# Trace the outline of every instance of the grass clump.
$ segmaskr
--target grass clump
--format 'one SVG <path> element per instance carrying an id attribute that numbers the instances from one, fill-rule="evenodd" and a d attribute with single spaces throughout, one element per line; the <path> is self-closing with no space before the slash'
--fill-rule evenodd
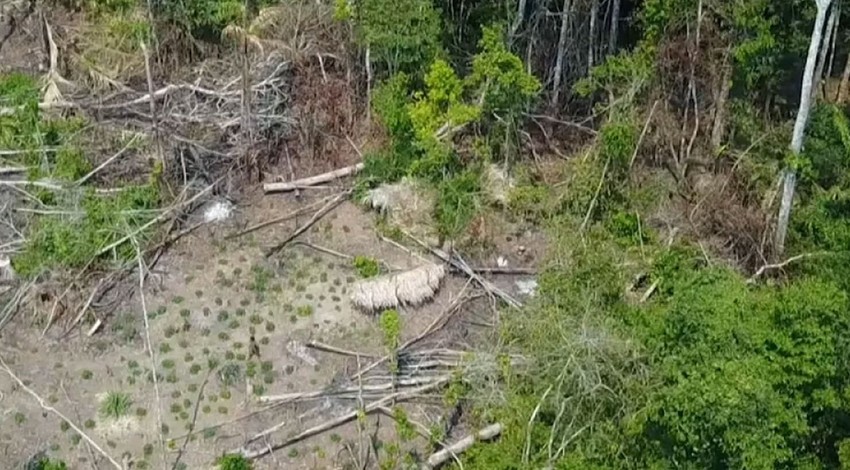
<path id="1" fill-rule="evenodd" d="M 128 414 L 132 404 L 132 400 L 128 394 L 120 392 L 109 392 L 104 399 L 100 407 L 100 415 L 105 418 L 117 419 Z"/>
<path id="2" fill-rule="evenodd" d="M 249 290 L 257 293 L 261 293 L 265 292 L 269 289 L 269 285 L 274 275 L 272 271 L 260 265 L 255 265 L 251 267 L 251 281 L 248 286 Z"/>
<path id="3" fill-rule="evenodd" d="M 296 310 L 296 314 L 299 316 L 303 317 L 307 317 L 311 316 L 314 312 L 313 306 L 309 305 L 301 305 L 303 306 L 299 306 Z"/>
<path id="4" fill-rule="evenodd" d="M 380 274 L 380 265 L 374 258 L 362 256 L 356 256 L 352 262 L 354 268 L 362 278 L 369 278 L 374 277 Z"/>
<path id="5" fill-rule="evenodd" d="M 221 380 L 223 385 L 228 386 L 232 386 L 239 382 L 242 378 L 242 370 L 239 364 L 233 363 L 228 363 L 221 367 L 219 371 L 219 376 Z"/>

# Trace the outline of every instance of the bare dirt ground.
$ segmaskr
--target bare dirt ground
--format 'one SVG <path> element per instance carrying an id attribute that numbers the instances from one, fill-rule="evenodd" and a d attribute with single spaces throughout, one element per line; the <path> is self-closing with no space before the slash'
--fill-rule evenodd
<path id="1" fill-rule="evenodd" d="M 170 247 L 146 277 L 143 308 L 136 272 L 123 286 L 127 293 L 116 307 L 97 310 L 103 325 L 91 336 L 86 335 L 95 319 L 88 315 L 84 323 L 66 332 L 75 312 L 65 312 L 46 333 L 44 311 L 25 307 L 0 332 L 0 357 L 24 385 L 0 371 L 0 468 L 22 468 L 33 455 L 43 452 L 65 461 L 70 469 L 116 467 L 46 406 L 61 412 L 119 465 L 130 462 L 132 468 L 212 469 L 217 458 L 244 445 L 253 435 L 271 429 L 267 436 L 252 443 L 252 449 L 279 444 L 305 430 L 356 410 L 359 400 L 327 394 L 314 399 L 275 405 L 262 403 L 259 397 L 313 391 L 331 391 L 353 386 L 380 387 L 388 383 L 389 369 L 379 366 L 358 382 L 351 378 L 356 371 L 386 353 L 385 339 L 376 316 L 354 309 L 349 298 L 351 284 L 360 279 L 350 260 L 295 242 L 268 260 L 262 253 L 307 221 L 311 213 L 234 238 L 228 237 L 258 223 L 278 217 L 334 193 L 334 188 L 306 190 L 302 202 L 290 194 L 265 196 L 245 187 L 232 217 L 223 222 L 204 225 Z M 342 469 L 360 457 L 361 448 L 399 444 L 399 434 L 392 419 L 374 412 L 360 424 L 352 422 L 284 447 L 256 460 L 255 469 Z M 366 256 L 380 260 L 387 270 L 406 270 L 436 259 L 423 253 L 416 255 L 383 240 L 376 234 L 376 216 L 347 201 L 297 239 L 350 256 Z M 418 350 L 488 351 L 493 332 L 495 301 L 485 296 L 462 305 L 443 328 L 416 345 Z M 489 243 L 469 263 L 492 268 L 502 256 L 511 267 L 535 267 L 546 245 L 540 234 L 497 219 L 482 226 Z M 36 76 L 45 68 L 37 14 L 9 30 L 9 23 L 0 20 L 0 39 L 10 34 L 0 51 L 0 73 L 16 71 Z M 401 342 L 418 336 L 446 312 L 461 293 L 482 293 L 464 275 L 447 275 L 435 299 L 417 308 L 401 308 Z M 418 433 L 427 435 L 431 427 L 444 427 L 447 415 L 443 389 L 402 404 Z M 341 151 L 317 159 L 294 153 L 296 178 L 320 173 L 358 158 L 345 139 L 339 138 Z M 130 397 L 125 416 L 114 418 L 103 414 L 103 401 L 117 393 Z M 364 355 L 358 359 L 305 347 L 311 340 Z M 432 449 L 427 438 L 420 436 L 400 446 L 426 456 Z M 497 276 L 490 279 L 516 295 L 515 281 L 528 276 Z M 282 159 L 269 175 L 292 175 Z M 12 193 L 0 191 L 0 208 L 16 201 Z M 450 442 L 465 433 L 462 422 L 445 439 Z M 254 335 L 261 357 L 250 357 L 250 336 Z M 69 292 L 80 306 L 91 292 Z M 17 235 L 0 226 L 0 244 Z M 152 364 L 144 319 L 148 312 Z M 188 226 L 201 219 L 201 210 L 183 225 Z M 389 392 L 362 397 L 367 403 Z M 367 468 L 378 467 L 374 455 Z M 0 16 L 9 12 L 0 4 Z"/>
<path id="2" fill-rule="evenodd" d="M 160 403 L 155 392 L 150 357 L 145 347 L 144 317 L 139 292 L 115 310 L 96 334 L 88 338 L 85 324 L 63 339 L 61 326 L 52 328 L 45 337 L 26 310 L 1 332 L 0 355 L 27 385 L 53 407 L 65 414 L 117 461 L 126 453 L 136 468 L 162 468 L 164 458 L 170 468 L 177 460 L 189 468 L 211 468 L 217 457 L 243 445 L 247 438 L 278 424 L 283 424 L 266 438 L 270 445 L 356 408 L 354 400 L 326 398 L 273 407 L 259 403 L 258 396 L 327 389 L 345 382 L 357 369 L 357 359 L 304 348 L 312 340 L 378 357 L 386 352 L 376 318 L 352 308 L 348 288 L 359 276 L 349 261 L 300 244 L 289 244 L 281 253 L 266 260 L 262 253 L 306 221 L 309 215 L 232 239 L 225 238 L 241 229 L 288 212 L 324 195 L 317 190 L 299 203 L 291 196 L 258 196 L 238 207 L 234 216 L 225 223 L 206 225 L 179 241 L 154 268 L 146 282 L 145 301 L 150 321 L 150 339 L 155 356 Z M 0 460 L 19 465 L 41 450 L 64 459 L 71 468 L 106 468 L 109 464 L 83 440 L 5 374 L 0 374 Z M 374 216 L 347 202 L 312 227 L 300 240 L 348 254 L 375 257 L 395 269 L 408 269 L 422 264 L 421 259 L 379 239 L 374 228 Z M 350 458 L 358 426 L 350 424 L 280 450 L 257 461 L 257 468 L 341 468 Z M 419 308 L 402 308 L 402 341 L 417 335 L 441 314 L 466 284 L 465 278 L 449 276 L 433 301 Z M 486 301 L 468 304 L 440 334 L 428 339 L 427 346 L 440 347 L 475 341 L 475 330 L 493 320 Z M 494 253 L 506 253 L 513 266 L 535 264 L 540 248 L 536 235 L 506 235 Z M 133 402 L 126 417 L 115 419 L 103 415 L 101 402 L 109 391 L 128 394 Z M 440 422 L 442 405 L 438 395 L 422 404 L 408 406 L 408 413 L 426 426 Z M 393 440 L 393 425 L 385 418 L 371 418 L 368 430 L 383 439 Z M 262 357 L 249 359 L 249 337 L 254 334 Z M 531 248 L 519 260 L 512 254 L 519 243 Z M 512 278 L 500 277 L 501 284 L 515 291 Z"/>

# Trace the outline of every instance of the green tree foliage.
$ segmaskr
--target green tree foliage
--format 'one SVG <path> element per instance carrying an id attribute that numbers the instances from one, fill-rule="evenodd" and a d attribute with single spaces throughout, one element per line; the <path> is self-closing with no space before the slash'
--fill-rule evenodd
<path id="1" fill-rule="evenodd" d="M 361 45 L 369 49 L 371 55 L 370 59 L 373 63 L 378 64 L 390 75 L 400 72 L 416 74 L 441 53 L 440 37 L 441 33 L 441 23 L 439 11 L 435 9 L 431 0 L 397 0 L 390 2 L 383 0 L 363 0 L 354 3 L 355 7 L 353 14 Z"/>
<path id="2" fill-rule="evenodd" d="M 437 181 L 445 174 L 454 170 L 451 166 L 454 162 L 455 153 L 450 140 L 451 135 L 479 117 L 480 109 L 476 106 L 462 102 L 463 84 L 449 64 L 441 60 L 435 60 L 425 78 L 426 91 L 414 93 L 414 100 L 408 111 L 414 131 L 415 144 L 423 156 L 413 163 L 410 169 L 411 174 Z"/>
<path id="3" fill-rule="evenodd" d="M 484 112 L 497 114 L 505 118 L 516 119 L 520 113 L 528 108 L 532 100 L 542 88 L 537 78 L 527 72 L 520 58 L 508 49 L 500 28 L 491 26 L 484 28 L 482 38 L 479 43 L 479 53 L 473 57 L 471 74 L 467 78 L 469 88 L 477 91 L 476 95 L 482 96 Z"/>
<path id="4" fill-rule="evenodd" d="M 507 339 L 534 361 L 531 369 L 514 379 L 504 379 L 509 399 L 496 414 L 484 417 L 512 423 L 503 441 L 476 449 L 465 463 L 466 468 L 539 468 L 551 462 L 557 468 L 665 468 L 683 464 L 691 468 L 779 468 L 806 461 L 820 468 L 838 464 L 838 443 L 849 436 L 850 428 L 843 424 L 848 412 L 847 342 L 843 334 L 850 326 L 848 295 L 830 280 L 803 278 L 784 287 L 753 287 L 727 268 L 704 267 L 696 250 L 678 248 L 658 252 L 650 277 L 660 284 L 651 306 L 633 306 L 626 300 L 621 287 L 630 275 L 622 271 L 625 254 L 608 232 L 595 225 L 584 247 L 563 236 L 557 240 L 551 263 L 541 277 L 538 298 L 522 320 L 506 320 Z M 551 451 L 549 442 L 569 442 L 562 454 Z M 557 233 L 571 233 L 570 224 L 558 226 Z M 525 448 L 529 449 L 528 462 L 522 461 Z"/>

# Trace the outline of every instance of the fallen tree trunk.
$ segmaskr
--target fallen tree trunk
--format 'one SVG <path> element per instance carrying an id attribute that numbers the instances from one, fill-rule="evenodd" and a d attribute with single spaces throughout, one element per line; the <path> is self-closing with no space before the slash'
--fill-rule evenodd
<path id="1" fill-rule="evenodd" d="M 440 466 L 454 456 L 467 450 L 473 446 L 476 441 L 493 439 L 501 433 L 503 426 L 499 423 L 495 423 L 481 430 L 475 434 L 469 435 L 449 446 L 444 448 L 430 456 L 422 467 L 425 470 L 429 470 Z"/>
<path id="2" fill-rule="evenodd" d="M 316 185 L 328 182 L 337 179 L 355 174 L 362 170 L 364 166 L 363 162 L 356 165 L 345 167 L 325 173 L 289 182 L 275 183 L 270 183 L 264 184 L 264 192 L 268 193 L 275 192 L 284 192 L 293 191 L 297 189 Z"/>

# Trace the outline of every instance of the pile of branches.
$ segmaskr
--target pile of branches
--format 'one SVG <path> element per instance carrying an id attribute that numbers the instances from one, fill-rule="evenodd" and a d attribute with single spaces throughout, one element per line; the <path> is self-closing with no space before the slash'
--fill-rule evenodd
<path id="1" fill-rule="evenodd" d="M 187 170 L 185 161 L 180 161 L 180 167 L 189 172 L 188 179 L 202 175 L 206 181 L 222 175 L 216 168 L 223 166 L 230 168 L 233 159 L 247 153 L 246 134 L 251 137 L 251 142 L 262 142 L 283 138 L 291 132 L 295 121 L 290 115 L 292 72 L 291 63 L 281 53 L 273 52 L 252 57 L 248 69 L 249 84 L 246 88 L 239 63 L 242 57 L 233 57 L 204 61 L 193 69 L 186 80 L 157 87 L 149 76 L 147 89 L 139 90 L 121 85 L 117 92 L 104 96 L 81 92 L 66 94 L 60 102 L 42 103 L 42 107 L 79 110 L 102 122 L 117 122 L 133 124 L 179 149 L 189 146 L 195 155 L 200 154 L 204 161 L 190 160 Z M 251 89 L 247 100 L 243 98 L 243 89 Z M 173 154 L 181 160 L 185 154 L 182 150 Z"/>

